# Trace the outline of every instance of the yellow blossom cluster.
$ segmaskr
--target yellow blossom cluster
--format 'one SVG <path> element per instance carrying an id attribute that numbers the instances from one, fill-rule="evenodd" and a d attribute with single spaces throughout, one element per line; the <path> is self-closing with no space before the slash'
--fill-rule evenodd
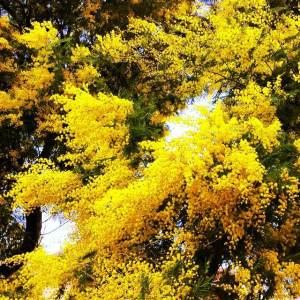
<path id="1" fill-rule="evenodd" d="M 56 35 L 58 31 L 52 26 L 51 22 L 45 22 L 43 23 L 33 22 L 33 28 L 24 33 L 20 34 L 15 32 L 14 31 L 10 37 L 10 42 L 3 40 L 3 45 L 8 49 L 14 49 L 16 43 L 20 43 L 27 46 L 30 49 L 34 49 L 35 53 L 32 57 L 32 63 L 30 63 L 20 72 L 15 77 L 11 84 L 11 88 L 7 91 L 1 91 L 0 101 L 1 112 L 5 112 L 5 115 L 0 117 L 1 121 L 7 119 L 14 124 L 22 124 L 22 110 L 31 108 L 38 105 L 42 101 L 49 101 L 49 97 L 45 94 L 41 97 L 42 91 L 46 90 L 52 83 L 54 75 L 49 69 L 53 66 L 49 61 L 50 57 L 53 55 L 52 44 L 57 41 Z M 1 26 L 7 29 L 6 17 L 1 17 Z M 16 56 L 12 56 L 8 58 L 12 67 Z M 13 69 L 8 70 L 6 68 L 5 72 L 10 71 L 12 73 Z M 5 60 L 5 65 L 7 65 L 9 61 Z"/>
<path id="2" fill-rule="evenodd" d="M 61 205 L 68 201 L 71 196 L 72 191 L 81 185 L 81 181 L 79 176 L 71 171 L 60 171 L 49 160 L 41 159 L 36 164 L 32 165 L 27 172 L 18 174 L 15 178 L 16 182 L 13 189 L 5 197 L 13 197 L 15 207 L 21 207 L 28 213 L 37 207 L 44 206 L 46 207 L 50 205 Z"/>
<path id="3" fill-rule="evenodd" d="M 109 161 L 122 156 L 122 151 L 127 143 L 128 139 L 128 128 L 126 124 L 126 118 L 132 111 L 132 104 L 129 100 L 121 99 L 115 96 L 110 96 L 100 93 L 95 97 L 91 95 L 88 91 L 77 88 L 71 85 L 66 85 L 65 91 L 64 95 L 57 95 L 53 96 L 55 103 L 60 104 L 65 114 L 63 114 L 61 120 L 56 120 L 56 126 L 58 131 L 62 134 L 61 139 L 65 139 L 65 144 L 72 150 L 60 158 L 68 163 L 66 164 L 75 165 L 80 163 L 86 168 L 93 168 L 98 164 L 105 164 Z"/>
<path id="4" fill-rule="evenodd" d="M 97 51 L 101 51 L 102 52 L 104 56 L 108 56 L 114 62 L 120 62 L 124 60 L 125 58 L 130 59 L 129 52 L 129 48 L 122 38 L 121 34 L 117 34 L 113 31 L 103 37 L 101 36 L 97 36 L 97 42 L 95 46 L 95 50 Z"/>
<path id="5" fill-rule="evenodd" d="M 44 23 L 34 22 L 32 23 L 33 29 L 27 30 L 29 31 L 19 36 L 18 38 L 21 43 L 25 44 L 29 47 L 35 49 L 39 49 L 44 47 L 51 43 L 55 42 L 56 38 L 57 30 L 53 27 L 51 22 L 47 21 L 43 22 Z"/>

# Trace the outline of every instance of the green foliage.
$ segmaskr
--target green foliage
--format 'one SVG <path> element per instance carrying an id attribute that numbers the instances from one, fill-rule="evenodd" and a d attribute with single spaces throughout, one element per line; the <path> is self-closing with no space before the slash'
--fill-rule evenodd
<path id="1" fill-rule="evenodd" d="M 140 295 L 140 299 L 145 300 L 147 299 L 147 295 L 149 294 L 150 290 L 149 291 L 150 285 L 151 280 L 147 274 L 143 273 L 140 279 L 141 289 Z"/>

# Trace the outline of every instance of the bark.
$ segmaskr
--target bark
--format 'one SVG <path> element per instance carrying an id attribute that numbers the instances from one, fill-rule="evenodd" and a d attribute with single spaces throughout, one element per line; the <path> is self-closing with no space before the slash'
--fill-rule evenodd
<path id="1" fill-rule="evenodd" d="M 40 239 L 41 235 L 42 221 L 42 213 L 40 208 L 36 208 L 33 212 L 26 216 L 26 229 L 23 241 L 21 247 L 16 251 L 15 255 L 27 253 L 32 251 L 38 246 Z M 22 267 L 22 263 L 16 265 L 12 264 L 6 265 L 2 264 L 0 267 L 0 275 L 4 276 L 4 278 L 8 278 Z"/>

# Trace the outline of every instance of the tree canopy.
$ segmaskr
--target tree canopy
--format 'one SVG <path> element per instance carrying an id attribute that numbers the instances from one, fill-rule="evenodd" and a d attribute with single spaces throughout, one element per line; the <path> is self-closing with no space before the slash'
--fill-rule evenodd
<path id="1" fill-rule="evenodd" d="M 31 1 L 3 0 L 0 4 L 1 11 L 0 26 L 0 192 L 0 277 L 0 299 L 295 299 L 300 296 L 300 204 L 299 200 L 300 102 L 300 22 L 298 1 L 272 0 L 232 0 L 195 2 L 189 1 L 132 0 L 116 1 Z M 58 255 L 48 255 L 40 245 L 42 213 L 46 208 L 54 215 L 60 212 L 76 225 L 70 240 Z M 197 107 L 198 115 L 184 118 L 177 115 L 188 104 L 204 93 L 214 107 Z M 179 138 L 169 138 L 167 122 L 171 120 L 191 128 Z"/>

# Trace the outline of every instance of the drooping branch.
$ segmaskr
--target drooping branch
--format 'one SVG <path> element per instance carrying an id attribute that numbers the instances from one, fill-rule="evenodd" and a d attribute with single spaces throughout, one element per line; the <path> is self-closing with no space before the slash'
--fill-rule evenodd
<path id="1" fill-rule="evenodd" d="M 27 253 L 33 251 L 39 244 L 41 236 L 42 222 L 42 215 L 41 208 L 37 207 L 36 209 L 26 216 L 26 228 L 22 244 L 15 252 L 14 255 L 18 255 Z M 54 145 L 55 141 L 55 135 L 50 133 L 45 139 L 45 141 L 42 152 L 39 158 L 50 158 Z M 0 267 L 0 274 L 6 278 L 10 277 L 13 274 L 21 268 L 23 264 L 21 263 L 19 264 L 11 264 L 7 265 L 3 264 Z"/>

